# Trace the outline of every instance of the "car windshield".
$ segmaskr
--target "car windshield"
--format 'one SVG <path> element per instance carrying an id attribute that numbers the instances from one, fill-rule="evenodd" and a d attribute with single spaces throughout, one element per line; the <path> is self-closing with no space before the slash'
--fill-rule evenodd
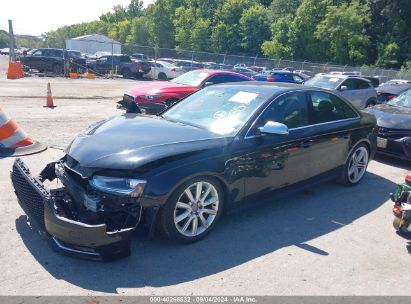
<path id="1" fill-rule="evenodd" d="M 260 92 L 251 88 L 227 87 L 220 87 L 216 86 L 206 88 L 186 98 L 165 112 L 162 117 L 168 120 L 175 121 L 203 128 L 217 134 L 230 136 L 236 134 L 244 125 L 261 105 L 271 97 L 271 93 Z"/>
<path id="2" fill-rule="evenodd" d="M 305 82 L 306 85 L 328 89 L 335 89 L 342 83 L 343 79 L 336 77 L 318 75 L 310 79 Z"/>
<path id="3" fill-rule="evenodd" d="M 411 89 L 409 89 L 401 94 L 397 97 L 387 102 L 388 105 L 395 106 L 399 106 L 404 107 L 411 108 Z"/>
<path id="4" fill-rule="evenodd" d="M 202 71 L 192 71 L 184 74 L 172 80 L 172 82 L 185 85 L 196 87 L 200 86 L 203 82 L 204 80 L 208 78 L 209 74 L 209 73 Z"/>

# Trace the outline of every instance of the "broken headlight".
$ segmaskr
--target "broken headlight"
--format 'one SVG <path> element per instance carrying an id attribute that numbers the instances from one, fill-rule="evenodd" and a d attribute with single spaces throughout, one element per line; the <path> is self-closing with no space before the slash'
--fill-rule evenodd
<path id="1" fill-rule="evenodd" d="M 137 179 L 101 176 L 95 176 L 90 180 L 90 185 L 95 189 L 104 192 L 116 195 L 124 196 L 128 196 L 138 198 L 143 194 L 144 188 L 146 184 L 146 181 Z"/>

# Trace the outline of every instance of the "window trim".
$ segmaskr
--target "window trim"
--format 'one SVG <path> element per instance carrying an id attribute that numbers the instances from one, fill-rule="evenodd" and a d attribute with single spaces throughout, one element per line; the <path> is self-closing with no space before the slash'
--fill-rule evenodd
<path id="1" fill-rule="evenodd" d="M 355 108 L 348 102 L 347 102 L 337 95 L 327 91 L 318 90 L 312 89 L 313 90 L 294 91 L 290 92 L 286 92 L 277 96 L 270 102 L 267 105 L 254 120 L 250 127 L 248 129 L 243 138 L 245 140 L 254 138 L 261 137 L 261 135 L 252 135 L 248 136 L 249 133 L 254 126 L 257 121 L 272 103 L 277 101 L 277 99 L 283 96 L 288 94 L 297 93 L 301 92 L 301 93 L 305 94 L 307 102 L 308 104 L 307 96 L 310 92 L 314 92 L 327 93 L 335 96 L 336 97 L 340 99 L 345 103 L 352 109 L 353 109 L 357 116 L 355 117 L 332 121 L 320 123 L 312 124 L 305 126 L 294 128 L 290 128 L 289 131 L 293 131 L 318 126 L 324 125 L 332 123 L 339 123 L 339 122 L 355 120 L 361 119 L 361 116 Z"/>

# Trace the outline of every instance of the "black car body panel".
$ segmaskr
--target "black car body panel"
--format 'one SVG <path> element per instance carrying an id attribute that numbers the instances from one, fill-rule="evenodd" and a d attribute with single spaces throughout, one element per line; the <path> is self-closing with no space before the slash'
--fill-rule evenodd
<path id="1" fill-rule="evenodd" d="M 385 139 L 387 142 L 385 148 L 378 148 L 378 153 L 394 156 L 401 159 L 407 160 L 411 160 L 411 108 L 394 106 L 387 104 L 382 104 L 368 109 L 368 113 L 375 115 L 377 119 L 378 129 L 378 137 Z"/>
<path id="2" fill-rule="evenodd" d="M 359 143 L 364 143 L 370 151 L 370 159 L 374 155 L 376 140 L 374 116 L 355 110 L 347 101 L 343 101 L 353 112 L 353 117 L 330 122 L 315 123 L 302 127 L 290 129 L 288 136 L 267 135 L 255 133 L 262 114 L 279 98 L 298 92 L 308 101 L 308 94 L 315 92 L 333 94 L 325 90 L 299 86 L 262 83 L 238 83 L 217 86 L 223 89 L 227 87 L 268 91 L 273 96 L 264 102 L 235 135 L 223 136 L 198 126 L 171 120 L 162 117 L 137 114 L 126 114 L 96 123 L 77 136 L 67 149 L 67 155 L 44 169 L 37 181 L 28 173 L 29 186 L 22 190 L 17 179 L 13 178 L 16 191 L 24 205 L 33 205 L 32 200 L 23 197 L 29 192 L 38 193 L 37 188 L 45 189 L 42 180 L 59 178 L 64 187 L 56 192 L 45 190 L 46 198 L 40 199 L 46 203 L 54 203 L 39 211 L 36 219 L 44 217 L 46 231 L 53 236 L 53 246 L 60 251 L 96 258 L 93 254 L 97 252 L 99 257 L 106 256 L 112 246 L 115 256 L 128 255 L 130 232 L 136 228 L 140 221 L 142 211 L 154 210 L 150 225 L 155 224 L 155 213 L 162 207 L 177 188 L 194 177 L 206 176 L 215 180 L 221 185 L 228 206 L 245 201 L 251 201 L 268 193 L 273 194 L 313 180 L 333 179 L 340 175 L 350 153 Z M 90 181 L 96 176 L 103 176 L 127 178 L 136 178 L 148 181 L 140 198 L 123 197 L 102 193 L 90 187 Z M 12 175 L 18 177 L 19 167 L 26 167 L 17 161 Z M 41 204 L 37 198 L 36 209 Z M 87 228 L 91 232 L 82 232 Z"/>

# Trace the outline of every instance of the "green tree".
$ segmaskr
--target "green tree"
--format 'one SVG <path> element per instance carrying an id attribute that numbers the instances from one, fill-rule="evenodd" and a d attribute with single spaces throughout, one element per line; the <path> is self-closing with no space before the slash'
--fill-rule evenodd
<path id="1" fill-rule="evenodd" d="M 268 11 L 265 7 L 260 4 L 257 4 L 243 11 L 240 20 L 240 31 L 242 38 L 242 46 L 247 54 L 257 54 L 261 53 L 261 47 L 262 43 L 270 37 L 270 28 L 268 22 Z"/>
<path id="2" fill-rule="evenodd" d="M 382 67 L 398 67 L 399 63 L 399 56 L 400 48 L 397 43 L 393 42 L 395 43 L 390 43 L 387 45 L 380 44 L 379 49 L 379 56 L 376 65 Z"/>
<path id="3" fill-rule="evenodd" d="M 187 50 L 191 49 L 192 45 L 191 37 L 194 26 L 196 22 L 195 12 L 193 8 L 178 7 L 175 12 L 174 24 L 175 28 L 175 38 L 176 44 L 178 49 Z"/>
<path id="4" fill-rule="evenodd" d="M 131 34 L 128 39 L 127 43 L 134 43 L 142 45 L 149 45 L 150 37 L 150 29 L 149 22 L 145 16 L 139 16 L 141 17 L 137 17 L 132 20 L 131 29 Z"/>
<path id="5" fill-rule="evenodd" d="M 214 26 L 212 30 L 211 39 L 210 37 L 212 47 L 215 52 L 224 53 L 225 53 L 229 50 L 227 43 L 228 37 L 229 35 L 228 28 L 225 23 L 221 22 Z"/>
<path id="6" fill-rule="evenodd" d="M 303 0 L 273 0 L 270 5 L 269 8 L 269 17 L 272 22 L 274 22 L 278 20 L 278 19 L 290 14 L 293 15 L 295 14 L 298 8 L 302 1 Z"/>
<path id="7" fill-rule="evenodd" d="M 207 19 L 198 19 L 195 24 L 192 30 L 191 37 L 191 49 L 198 51 L 209 51 L 209 47 L 210 45 L 209 41 L 210 33 L 210 21 Z"/>
<path id="8" fill-rule="evenodd" d="M 332 5 L 327 7 L 327 13 L 324 20 L 318 26 L 315 36 L 318 40 L 328 45 L 327 53 L 330 58 L 335 62 L 343 64 L 349 63 L 356 64 L 367 62 L 368 49 L 370 45 L 370 41 L 364 29 L 371 24 L 369 8 L 367 4 L 360 4 L 359 0 L 354 0 L 350 3 L 344 3 L 339 6 Z"/>
<path id="9" fill-rule="evenodd" d="M 0 30 L 0 48 L 7 48 L 9 43 L 9 36 L 7 32 Z"/>
<path id="10" fill-rule="evenodd" d="M 131 0 L 131 1 L 127 8 L 127 15 L 129 19 L 132 19 L 136 17 L 142 16 L 144 12 L 143 3 L 143 1 L 139 0 Z"/>

